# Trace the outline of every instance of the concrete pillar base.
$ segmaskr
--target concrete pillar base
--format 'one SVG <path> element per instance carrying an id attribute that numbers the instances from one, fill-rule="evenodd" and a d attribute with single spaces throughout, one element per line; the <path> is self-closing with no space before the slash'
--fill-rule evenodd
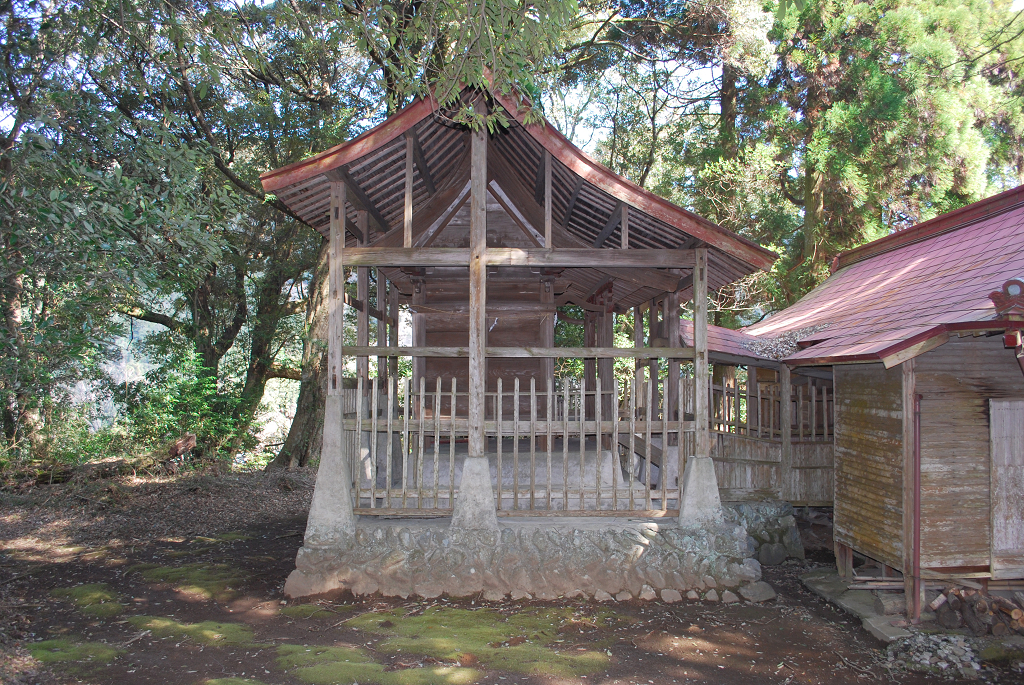
<path id="1" fill-rule="evenodd" d="M 464 463 L 458 494 L 455 499 L 451 527 L 469 530 L 498 530 L 496 512 L 489 463 L 486 457 L 478 456 L 476 457 L 467 457 Z"/>
<path id="2" fill-rule="evenodd" d="M 712 458 L 692 456 L 687 459 L 683 477 L 683 489 L 680 502 L 679 517 L 680 525 L 689 526 L 722 520 L 722 509 L 716 475 Z"/>
<path id="3" fill-rule="evenodd" d="M 304 545 L 338 545 L 355 535 L 355 518 L 352 505 L 351 488 L 348 465 L 342 451 L 342 397 L 338 395 L 327 395 L 325 406 L 324 430 L 320 464 L 308 518 L 304 541 Z"/>

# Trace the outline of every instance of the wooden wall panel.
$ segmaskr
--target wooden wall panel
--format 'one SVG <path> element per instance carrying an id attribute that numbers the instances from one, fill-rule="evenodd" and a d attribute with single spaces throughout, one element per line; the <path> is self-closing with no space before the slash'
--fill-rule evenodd
<path id="1" fill-rule="evenodd" d="M 922 568 L 989 567 L 991 536 L 989 399 L 1024 399 L 1024 377 L 1012 351 L 1004 348 L 1000 336 L 988 338 L 954 338 L 945 344 L 914 359 L 917 393 L 921 395 L 922 525 Z"/>
<path id="2" fill-rule="evenodd" d="M 862 553 L 896 568 L 902 568 L 903 486 L 902 372 L 900 368 L 886 370 L 881 364 L 834 366 L 835 398 L 835 492 L 834 521 L 835 539 Z"/>
<path id="3" fill-rule="evenodd" d="M 781 443 L 777 440 L 760 439 L 716 431 L 711 433 L 711 455 L 714 461 L 721 498 L 725 501 L 752 501 L 764 499 L 778 499 L 782 497 Z M 788 475 L 788 490 L 791 502 L 798 506 L 833 506 L 833 444 L 829 442 L 806 442 L 793 443 L 793 466 Z"/>

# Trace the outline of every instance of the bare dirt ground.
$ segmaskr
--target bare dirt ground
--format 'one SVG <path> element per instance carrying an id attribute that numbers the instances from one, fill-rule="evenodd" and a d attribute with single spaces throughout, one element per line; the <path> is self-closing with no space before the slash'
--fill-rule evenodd
<path id="1" fill-rule="evenodd" d="M 766 579 L 780 592 L 777 600 L 764 605 L 553 602 L 484 602 L 479 598 L 419 601 L 345 595 L 306 603 L 283 603 L 281 589 L 299 547 L 313 481 L 309 474 L 248 474 L 91 482 L 87 487 L 71 483 L 0 492 L 0 680 L 5 683 L 167 683 L 195 685 L 378 683 L 382 685 L 547 684 L 667 685 L 671 683 L 859 683 L 883 681 L 913 684 L 941 681 L 936 675 L 887 669 L 881 647 L 854 621 L 802 588 L 799 575 L 831 560 L 819 553 L 815 560 L 766 570 Z M 1009 683 L 1012 673 L 987 670 L 985 678 Z"/>

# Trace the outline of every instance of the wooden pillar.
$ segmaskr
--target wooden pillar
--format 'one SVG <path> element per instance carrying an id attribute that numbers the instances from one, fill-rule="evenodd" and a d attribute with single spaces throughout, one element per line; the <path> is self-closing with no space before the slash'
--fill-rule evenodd
<path id="1" fill-rule="evenodd" d="M 394 284 L 389 281 L 388 286 L 387 298 L 388 304 L 388 341 L 389 347 L 397 347 L 399 338 L 399 321 L 398 298 L 398 291 Z M 398 377 L 398 357 L 388 357 L 388 364 L 389 375 L 392 377 Z"/>
<path id="2" fill-rule="evenodd" d="M 414 140 L 411 136 L 407 136 L 405 140 L 406 144 L 405 159 L 404 211 L 403 232 L 403 246 L 407 248 L 412 247 L 413 225 L 413 175 L 414 153 Z"/>
<path id="3" fill-rule="evenodd" d="M 779 373 L 780 401 L 781 458 L 780 469 L 780 499 L 787 500 L 791 497 L 792 465 L 792 392 L 791 373 L 787 364 L 781 363 Z"/>
<path id="4" fill-rule="evenodd" d="M 584 313 L 584 345 L 588 347 L 597 347 L 597 322 L 598 314 L 587 309 Z M 586 392 L 591 393 L 596 387 L 597 370 L 596 360 L 592 358 L 584 358 L 584 380 Z M 593 420 L 595 415 L 595 409 L 592 395 L 584 398 L 586 420 Z"/>
<path id="5" fill-rule="evenodd" d="M 918 577 L 919 573 L 919 528 L 920 524 L 919 457 L 917 447 L 917 429 L 915 411 L 917 405 L 916 380 L 914 359 L 902 363 L 903 447 L 903 484 L 902 488 L 903 530 L 903 574 L 908 620 L 919 621 L 923 602 L 921 598 L 924 588 Z"/>
<path id="6" fill-rule="evenodd" d="M 709 393 L 708 353 L 707 338 L 708 311 L 707 296 L 707 248 L 696 248 L 693 284 L 694 337 L 695 356 L 694 361 L 694 389 L 695 457 L 710 457 L 711 446 L 710 441 L 710 422 L 708 401 Z"/>
<path id="7" fill-rule="evenodd" d="M 667 343 L 668 347 L 682 347 L 680 331 L 680 298 L 678 293 L 671 293 L 665 297 L 665 309 L 664 314 Z M 669 359 L 668 364 L 668 378 L 665 390 L 667 399 L 666 404 L 669 410 L 668 416 L 671 421 L 679 420 L 679 382 L 681 367 L 679 359 Z M 677 440 L 679 435 L 673 434 L 670 439 Z"/>
<path id="8" fill-rule="evenodd" d="M 651 299 L 648 308 L 648 345 L 652 347 L 661 346 L 655 339 L 661 339 L 663 335 L 662 326 L 658 319 L 659 311 L 657 300 Z M 657 408 L 659 401 L 659 384 L 660 378 L 658 358 L 651 358 L 648 362 L 648 378 L 652 387 L 649 400 L 653 405 L 651 409 L 652 417 L 657 415 Z M 645 392 L 645 404 L 648 396 Z"/>
<path id="9" fill-rule="evenodd" d="M 412 302 L 414 311 L 411 316 L 412 322 L 412 342 L 414 347 L 426 347 L 426 330 L 425 315 L 421 313 L 422 305 L 426 304 L 426 283 L 421 279 L 414 279 L 413 284 L 414 289 L 412 297 Z M 413 367 L 413 387 L 419 388 L 420 378 L 424 376 L 426 359 L 422 357 L 413 357 L 412 361 Z M 452 410 L 452 418 L 455 414 L 454 404 Z"/>
<path id="10" fill-rule="evenodd" d="M 381 315 L 376 324 L 376 346 L 386 348 L 388 344 L 387 331 L 388 304 L 386 295 L 387 287 L 387 280 L 380 268 L 376 268 L 376 298 L 377 308 Z M 377 356 L 377 375 L 382 380 L 388 378 L 388 358 L 384 356 Z"/>
<path id="11" fill-rule="evenodd" d="M 344 281 L 343 252 L 345 236 L 345 197 L 346 191 L 344 182 L 332 181 L 330 187 L 329 277 L 328 342 L 329 376 L 328 395 L 340 395 L 342 391 L 342 376 L 343 372 L 342 351 L 344 332 Z"/>
<path id="12" fill-rule="evenodd" d="M 485 260 L 487 233 L 487 149 L 488 143 L 486 126 L 482 126 L 471 134 L 471 182 L 469 287 L 470 291 L 469 314 L 469 425 L 468 448 L 470 457 L 483 456 L 485 452 L 484 425 L 485 415 L 486 373 L 486 271 Z M 479 101 L 476 106 L 478 114 L 486 115 L 486 105 Z"/>
<path id="13" fill-rule="evenodd" d="M 616 415 L 612 412 L 617 408 L 612 400 L 612 396 L 614 385 L 614 359 L 608 358 L 598 359 L 598 375 L 601 381 L 602 395 L 600 399 L 602 420 L 610 420 Z M 608 310 L 612 307 L 612 291 L 608 290 L 597 300 L 604 308 L 597 318 L 596 337 L 596 347 L 614 347 L 614 313 Z M 606 435 L 604 449 L 611 449 L 611 437 Z M 597 388 L 596 384 L 591 387 Z"/>
<path id="14" fill-rule="evenodd" d="M 547 250 L 552 248 L 552 181 L 553 172 L 551 154 L 548 150 L 544 150 L 542 163 L 544 164 L 544 246 Z"/>
<path id="15" fill-rule="evenodd" d="M 641 306 L 638 305 L 633 307 L 633 342 L 634 348 L 640 348 L 644 346 L 644 330 L 643 311 Z M 636 392 L 640 394 L 640 390 L 643 380 L 643 361 L 638 359 L 634 361 L 634 380 Z"/>
<path id="16" fill-rule="evenodd" d="M 357 346 L 365 347 L 369 345 L 369 267 L 357 267 L 357 298 L 362 304 L 362 309 L 357 312 Z M 368 213 L 364 210 L 359 210 L 357 214 L 357 227 L 362 233 L 364 240 L 358 242 L 360 246 L 365 246 L 368 235 Z M 369 371 L 369 357 L 357 357 L 357 378 L 367 379 Z M 368 389 L 369 384 L 364 384 L 364 388 Z"/>
<path id="17" fill-rule="evenodd" d="M 544 278 L 541 283 L 540 301 L 549 311 L 541 318 L 540 341 L 541 346 L 548 347 L 555 347 L 555 331 L 554 296 L 553 279 Z M 552 388 L 554 387 L 554 358 L 547 357 L 542 360 L 542 375 L 546 383 L 550 383 Z M 539 386 L 546 389 L 546 385 L 543 381 Z"/>
<path id="18" fill-rule="evenodd" d="M 498 531 L 491 475 L 486 453 L 485 424 L 486 362 L 486 268 L 485 264 L 487 231 L 487 130 L 481 119 L 477 129 L 471 132 L 470 158 L 471 186 L 470 219 L 469 310 L 469 371 L 468 452 L 454 505 L 451 527 Z M 475 105 L 477 115 L 482 119 L 486 114 L 486 105 L 481 98 Z"/>

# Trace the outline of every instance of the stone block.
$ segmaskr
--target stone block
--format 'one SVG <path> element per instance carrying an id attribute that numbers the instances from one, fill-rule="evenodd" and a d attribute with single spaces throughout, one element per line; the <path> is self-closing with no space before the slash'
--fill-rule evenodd
<path id="1" fill-rule="evenodd" d="M 779 565 L 787 558 L 788 554 L 785 546 L 779 543 L 771 543 L 762 545 L 759 551 L 759 561 L 761 565 L 770 566 Z"/>
<path id="2" fill-rule="evenodd" d="M 717 588 L 717 582 L 715 578 L 709 575 L 707 575 L 702 578 L 705 587 L 713 589 Z"/>
<path id="3" fill-rule="evenodd" d="M 725 590 L 722 594 L 722 599 L 723 603 L 728 604 L 739 602 L 739 597 L 735 594 L 729 590 Z"/>
<path id="4" fill-rule="evenodd" d="M 805 552 L 798 529 L 795 524 L 786 529 L 782 542 L 789 556 L 799 559 L 805 559 Z M 792 519 L 791 515 L 789 518 Z"/>
<path id="5" fill-rule="evenodd" d="M 488 459 L 480 455 L 465 458 L 457 497 L 454 504 L 451 526 L 453 529 L 498 531 L 498 527 Z"/>
<path id="6" fill-rule="evenodd" d="M 676 603 L 682 601 L 682 595 L 678 590 L 672 589 L 665 589 L 661 591 L 661 600 L 667 603 Z"/>
<path id="7" fill-rule="evenodd" d="M 646 601 L 650 601 L 657 598 L 657 594 L 653 588 L 648 585 L 643 585 L 641 591 L 639 595 L 639 599 Z"/>
<path id="8" fill-rule="evenodd" d="M 633 599 L 633 595 L 627 590 L 624 590 L 615 595 L 615 601 L 628 601 Z"/>
<path id="9" fill-rule="evenodd" d="M 601 602 L 605 602 L 610 601 L 614 599 L 612 595 L 604 591 L 599 589 L 594 594 L 594 600 Z"/>
<path id="10" fill-rule="evenodd" d="M 483 594 L 483 599 L 490 602 L 500 602 L 505 600 L 505 594 L 495 590 L 486 590 Z"/>
<path id="11" fill-rule="evenodd" d="M 717 602 L 719 599 L 719 595 L 715 589 L 711 589 L 706 592 L 704 598 L 705 600 L 713 602 Z"/>
<path id="12" fill-rule="evenodd" d="M 527 600 L 532 599 L 532 595 L 524 590 L 516 589 L 512 590 L 510 595 L 512 600 L 515 601 L 526 599 Z"/>
<path id="13" fill-rule="evenodd" d="M 740 595 L 748 601 L 757 603 L 771 600 L 776 597 L 776 593 L 772 587 L 767 583 L 762 581 L 758 581 L 742 586 L 739 590 Z"/>
<path id="14" fill-rule="evenodd" d="M 695 601 L 701 599 L 697 591 L 690 589 L 686 594 L 686 598 L 691 601 Z"/>

